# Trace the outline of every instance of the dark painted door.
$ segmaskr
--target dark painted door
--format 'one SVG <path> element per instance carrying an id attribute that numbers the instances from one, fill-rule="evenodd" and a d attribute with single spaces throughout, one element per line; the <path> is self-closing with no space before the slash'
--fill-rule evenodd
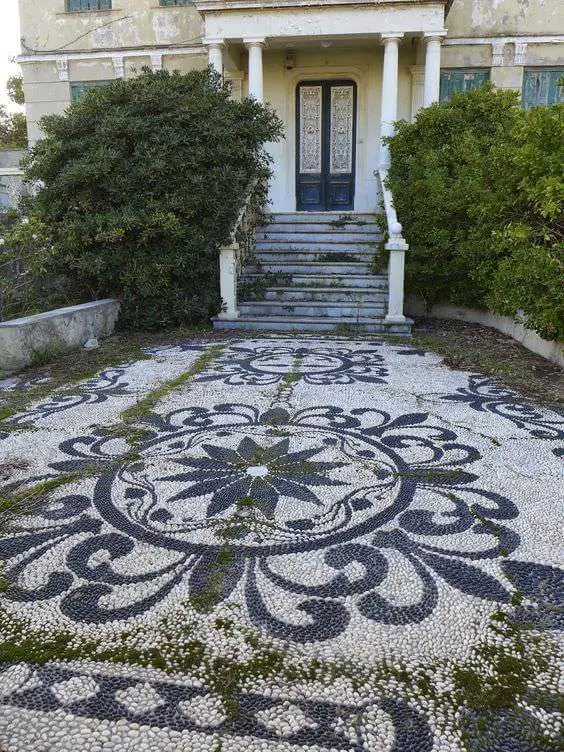
<path id="1" fill-rule="evenodd" d="M 356 146 L 356 116 L 357 98 L 356 85 L 353 81 L 334 80 L 303 82 L 297 86 L 296 126 L 297 140 L 296 148 L 297 160 L 297 211 L 329 211 L 350 210 L 354 209 L 354 197 Z"/>

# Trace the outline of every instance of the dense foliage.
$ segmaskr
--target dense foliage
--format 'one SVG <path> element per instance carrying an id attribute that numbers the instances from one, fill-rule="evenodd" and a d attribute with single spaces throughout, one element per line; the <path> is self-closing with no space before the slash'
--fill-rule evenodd
<path id="1" fill-rule="evenodd" d="M 562 167 L 564 160 L 563 105 L 522 111 L 516 94 L 484 87 L 471 92 L 455 95 L 450 102 L 421 110 L 413 124 L 401 123 L 390 143 L 392 159 L 389 179 L 398 213 L 410 246 L 407 267 L 407 289 L 422 296 L 429 303 L 448 302 L 489 309 L 512 316 L 522 309 L 527 324 L 547 338 L 564 336 L 563 253 L 564 228 L 562 221 L 564 190 Z"/>
<path id="2" fill-rule="evenodd" d="M 247 186 L 254 177 L 268 174 L 268 160 L 262 144 L 279 138 L 282 126 L 274 114 L 254 100 L 234 101 L 216 73 L 208 70 L 188 73 L 146 72 L 133 80 L 116 80 L 110 86 L 88 90 L 82 101 L 71 106 L 63 116 L 46 116 L 40 123 L 46 137 L 35 145 L 26 162 L 26 177 L 42 185 L 26 208 L 31 224 L 41 229 L 42 253 L 36 266 L 45 274 L 63 274 L 71 280 L 78 297 L 90 299 L 114 295 L 122 300 L 122 322 L 129 327 L 159 328 L 203 321 L 219 310 L 218 271 L 218 249 L 227 240 L 240 209 Z"/>
<path id="3" fill-rule="evenodd" d="M 0 105 L 0 148 L 7 148 L 20 149 L 27 148 L 28 143 L 27 138 L 27 124 L 25 114 L 18 112 L 10 113 L 4 105 Z M 14 75 L 9 77 L 6 83 L 6 87 L 9 98 L 16 104 L 23 105 L 25 101 L 23 87 L 23 77 Z"/>
<path id="4" fill-rule="evenodd" d="M 27 125 L 25 115 L 17 112 L 13 113 L 8 112 L 4 105 L 0 105 L 0 148 L 21 149 L 27 148 Z"/>

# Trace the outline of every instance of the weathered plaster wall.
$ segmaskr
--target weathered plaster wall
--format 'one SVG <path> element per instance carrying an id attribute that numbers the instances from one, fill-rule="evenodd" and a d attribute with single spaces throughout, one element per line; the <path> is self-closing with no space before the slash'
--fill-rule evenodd
<path id="1" fill-rule="evenodd" d="M 468 37 L 530 35 L 564 33 L 563 10 L 562 0 L 454 0 L 446 24 L 450 36 Z"/>
<path id="2" fill-rule="evenodd" d="M 22 35 L 24 42 L 23 53 L 28 48 L 38 52 L 57 51 L 64 47 L 66 52 L 156 45 L 160 46 L 198 43 L 201 36 L 201 17 L 193 6 L 159 7 L 157 0 L 114 0 L 115 9 L 109 11 L 65 13 L 65 0 L 19 0 Z"/>

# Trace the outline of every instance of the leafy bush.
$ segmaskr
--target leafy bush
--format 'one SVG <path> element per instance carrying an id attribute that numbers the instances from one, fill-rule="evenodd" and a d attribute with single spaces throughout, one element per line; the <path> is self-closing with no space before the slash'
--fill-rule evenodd
<path id="1" fill-rule="evenodd" d="M 45 274 L 63 274 L 72 281 L 78 296 L 91 299 L 114 295 L 122 300 L 122 322 L 129 327 L 160 328 L 206 320 L 219 310 L 218 273 L 218 248 L 227 241 L 252 178 L 268 175 L 268 159 L 262 146 L 280 137 L 281 124 L 275 115 L 254 100 L 231 101 L 228 88 L 212 70 L 187 73 L 147 72 L 132 80 L 117 80 L 107 87 L 88 90 L 83 100 L 70 107 L 64 115 L 47 116 L 40 122 L 46 137 L 35 145 L 26 161 L 26 178 L 41 182 L 37 195 L 26 204 L 29 217 L 43 228 L 42 251 L 35 267 Z"/>
<path id="2" fill-rule="evenodd" d="M 34 268 L 39 250 L 38 240 L 41 230 L 36 224 L 31 224 L 26 216 L 22 217 L 17 209 L 10 209 L 0 213 L 0 321 L 31 315 L 47 310 L 83 301 L 76 300 L 76 292 L 70 289 L 68 281 L 63 277 L 47 277 Z"/>
<path id="3" fill-rule="evenodd" d="M 399 217 L 410 245 L 407 261 L 407 285 L 409 290 L 420 295 L 431 305 L 437 302 L 449 302 L 478 307 L 489 307 L 498 312 L 513 316 L 522 308 L 528 325 L 546 337 L 564 336 L 562 317 L 562 224 L 562 107 L 536 108 L 524 113 L 514 92 L 495 91 L 486 86 L 470 92 L 456 95 L 449 102 L 422 110 L 413 124 L 399 123 L 396 135 L 389 141 L 392 160 L 389 179 Z"/>
<path id="4" fill-rule="evenodd" d="M 502 314 L 513 316 L 516 310 L 523 309 L 528 325 L 547 338 L 562 338 L 564 334 L 564 183 L 562 179 L 562 166 L 564 162 L 564 106 L 558 105 L 551 108 L 537 107 L 520 116 L 511 132 L 511 143 L 507 150 L 506 172 L 510 177 L 512 191 L 505 197 L 511 209 L 511 221 L 502 229 L 494 232 L 492 246 L 502 259 L 495 273 L 487 300 L 492 309 Z"/>

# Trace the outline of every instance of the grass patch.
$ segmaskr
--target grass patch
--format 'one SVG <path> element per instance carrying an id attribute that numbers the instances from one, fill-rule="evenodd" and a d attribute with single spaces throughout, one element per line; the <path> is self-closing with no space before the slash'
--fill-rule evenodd
<path id="1" fill-rule="evenodd" d="M 120 416 L 121 420 L 127 423 L 134 421 L 150 413 L 157 403 L 188 382 L 195 376 L 202 372 L 220 353 L 224 349 L 225 345 L 216 345 L 210 347 L 202 353 L 190 369 L 174 379 L 170 380 L 151 392 L 144 398 L 131 407 L 123 411 Z"/>

